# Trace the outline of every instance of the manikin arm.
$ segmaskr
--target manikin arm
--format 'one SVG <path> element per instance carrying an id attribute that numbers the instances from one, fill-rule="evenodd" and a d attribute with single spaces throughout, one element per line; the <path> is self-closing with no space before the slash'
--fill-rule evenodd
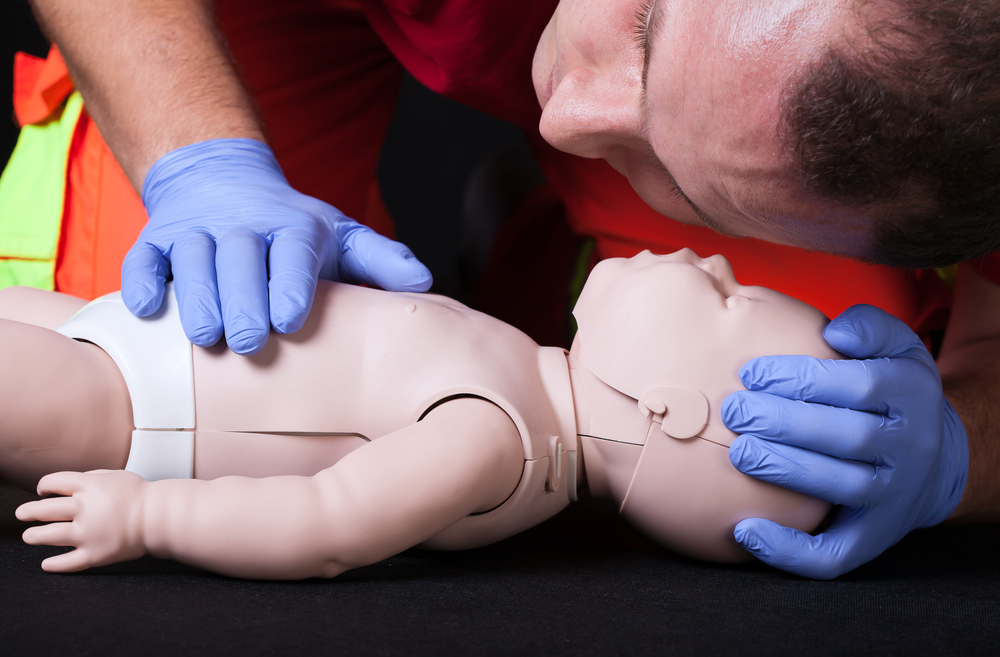
<path id="1" fill-rule="evenodd" d="M 469 514 L 499 506 L 517 486 L 523 466 L 522 446 L 515 425 L 501 409 L 481 399 L 453 399 L 433 410 L 422 421 L 367 444 L 313 477 L 280 476 L 261 479 L 226 477 L 211 481 L 169 480 L 149 483 L 128 472 L 56 473 L 42 479 L 38 493 L 68 495 L 25 504 L 17 510 L 17 518 L 55 523 L 27 529 L 23 539 L 30 544 L 73 546 L 78 549 L 43 561 L 45 571 L 68 572 L 139 557 L 146 553 L 238 577 L 281 579 L 334 576 L 344 571 L 379 561 L 427 540 Z"/>

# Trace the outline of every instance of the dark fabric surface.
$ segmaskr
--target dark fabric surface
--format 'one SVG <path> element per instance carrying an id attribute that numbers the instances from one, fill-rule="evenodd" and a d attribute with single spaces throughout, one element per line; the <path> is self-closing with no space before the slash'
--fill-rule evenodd
<path id="1" fill-rule="evenodd" d="M 31 497 L 6 485 L 0 491 L 0 654 L 303 654 L 418 655 L 426 654 L 707 655 L 1000 655 L 1000 528 L 992 526 L 941 528 L 916 532 L 874 562 L 836 581 L 814 583 L 753 564 L 734 567 L 699 563 L 667 553 L 633 531 L 602 503 L 584 500 L 548 523 L 494 546 L 456 554 L 413 551 L 333 579 L 285 583 L 233 580 L 151 557 L 75 575 L 49 575 L 40 570 L 40 560 L 59 549 L 28 547 L 18 537 L 25 526 L 12 517 L 15 506 Z"/>

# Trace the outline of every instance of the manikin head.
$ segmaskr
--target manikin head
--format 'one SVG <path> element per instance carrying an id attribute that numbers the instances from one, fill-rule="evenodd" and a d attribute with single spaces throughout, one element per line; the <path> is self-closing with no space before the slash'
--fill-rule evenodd
<path id="1" fill-rule="evenodd" d="M 982 118 L 1000 113 L 1000 9 L 995 4 L 930 0 L 562 0 L 538 42 L 531 76 L 542 111 L 540 133 L 555 148 L 588 158 L 602 158 L 628 178 L 638 195 L 653 209 L 677 221 L 708 226 L 721 232 L 910 267 L 941 266 L 1000 248 L 1000 223 L 994 220 L 1000 196 L 1000 122 Z"/>
<path id="2" fill-rule="evenodd" d="M 764 517 L 807 531 L 814 530 L 829 508 L 825 503 L 758 481 L 737 471 L 728 460 L 728 446 L 736 436 L 724 426 L 719 411 L 727 395 L 743 388 L 737 373 L 747 361 L 757 356 L 789 354 L 831 358 L 838 357 L 821 336 L 828 319 L 812 307 L 766 288 L 739 286 L 727 261 L 721 255 L 703 259 L 686 249 L 664 257 L 644 252 L 633 258 L 605 260 L 594 269 L 573 312 L 580 327 L 570 355 L 585 471 L 593 494 L 619 503 L 622 515 L 653 538 L 675 550 L 696 557 L 726 561 L 749 558 L 733 539 L 733 527 L 746 517 Z"/>

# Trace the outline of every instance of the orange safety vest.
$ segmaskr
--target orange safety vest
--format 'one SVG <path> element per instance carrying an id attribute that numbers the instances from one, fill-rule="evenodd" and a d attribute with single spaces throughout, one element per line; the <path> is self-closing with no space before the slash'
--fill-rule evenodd
<path id="1" fill-rule="evenodd" d="M 20 52 L 15 57 L 14 110 L 22 131 L 14 152 L 0 180 L 0 286 L 20 284 L 61 291 L 87 300 L 121 288 L 121 262 L 148 219 L 141 201 L 85 110 L 58 49 L 54 45 L 46 61 Z"/>

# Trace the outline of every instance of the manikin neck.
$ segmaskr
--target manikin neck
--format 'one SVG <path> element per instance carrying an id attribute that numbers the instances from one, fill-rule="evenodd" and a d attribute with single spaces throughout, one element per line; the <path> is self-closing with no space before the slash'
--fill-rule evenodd
<path id="1" fill-rule="evenodd" d="M 649 415 L 641 413 L 636 399 L 617 390 L 606 384 L 581 363 L 574 350 L 569 353 L 569 368 L 577 430 L 578 435 L 590 436 L 606 440 L 640 445 L 644 443 L 650 424 Z"/>
<path id="2" fill-rule="evenodd" d="M 607 471 L 610 457 L 615 463 L 623 463 L 630 460 L 633 456 L 637 459 L 651 426 L 651 418 L 641 413 L 636 399 L 622 393 L 603 382 L 584 365 L 579 357 L 578 341 L 568 355 L 568 361 L 578 439 L 578 481 L 585 482 L 590 477 L 594 482 L 607 481 L 610 475 L 616 481 L 624 476 L 620 484 L 626 484 L 631 474 L 617 469 L 613 474 Z M 584 444 L 613 446 L 613 454 L 604 449 L 599 450 L 602 454 L 589 466 L 597 468 L 597 472 L 588 472 Z M 611 489 L 617 490 L 620 486 L 598 486 L 590 486 L 592 495 L 610 500 Z M 605 488 L 609 489 L 603 493 L 599 492 Z"/>

